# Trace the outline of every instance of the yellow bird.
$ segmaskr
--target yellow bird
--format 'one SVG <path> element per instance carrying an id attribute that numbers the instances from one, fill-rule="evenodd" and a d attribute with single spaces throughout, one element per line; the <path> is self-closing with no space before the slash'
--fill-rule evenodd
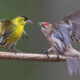
<path id="1" fill-rule="evenodd" d="M 24 26 L 29 23 L 31 23 L 33 22 L 26 17 L 24 16 L 19 16 L 15 18 L 10 21 L 11 20 L 4 20 L 0 21 L 0 47 L 3 48 L 7 48 L 5 49 L 12 48 L 13 51 L 18 52 L 20 51 L 18 50 L 16 50 L 15 47 L 17 42 L 20 38 L 22 35 L 23 34 L 26 36 L 24 37 L 28 37 L 27 34 L 24 29 Z"/>

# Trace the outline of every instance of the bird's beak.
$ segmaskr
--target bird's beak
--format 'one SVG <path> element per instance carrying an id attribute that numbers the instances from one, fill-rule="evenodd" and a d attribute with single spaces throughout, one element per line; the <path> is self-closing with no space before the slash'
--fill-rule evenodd
<path id="1" fill-rule="evenodd" d="M 45 26 L 43 24 L 43 22 L 39 22 L 40 27 L 44 27 L 45 28 Z"/>
<path id="2" fill-rule="evenodd" d="M 37 23 L 41 26 L 42 26 L 42 22 Z"/>
<path id="3" fill-rule="evenodd" d="M 27 24 L 32 23 L 30 24 L 34 23 L 30 20 L 26 20 Z"/>

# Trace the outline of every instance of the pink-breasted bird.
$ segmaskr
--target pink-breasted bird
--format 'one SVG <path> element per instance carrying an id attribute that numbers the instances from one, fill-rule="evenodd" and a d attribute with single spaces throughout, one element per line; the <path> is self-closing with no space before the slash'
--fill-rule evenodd
<path id="1" fill-rule="evenodd" d="M 77 11 L 73 12 L 72 12 L 63 18 L 60 22 L 52 24 L 47 22 L 39 22 L 40 27 L 41 25 L 41 30 L 42 32 L 49 42 L 51 47 L 46 51 L 45 52 L 47 53 L 54 52 L 58 54 L 65 55 L 66 55 L 68 66 L 68 70 L 70 75 L 71 75 L 75 74 L 80 73 L 80 53 L 72 47 L 70 40 L 74 41 L 74 42 L 78 41 L 79 43 L 80 39 L 80 10 Z"/>

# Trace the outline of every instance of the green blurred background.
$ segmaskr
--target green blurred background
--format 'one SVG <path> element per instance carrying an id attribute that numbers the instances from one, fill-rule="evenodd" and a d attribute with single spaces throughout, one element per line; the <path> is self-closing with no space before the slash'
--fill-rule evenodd
<path id="1" fill-rule="evenodd" d="M 66 14 L 67 13 L 71 11 L 76 11 L 74 10 L 80 9 L 80 0 L 0 0 L 0 18 L 1 20 L 8 19 L 10 20 L 15 17 L 20 15 L 21 16 L 26 16 L 30 18 L 33 22 L 35 24 L 28 24 L 25 28 L 26 31 L 30 37 L 30 40 L 24 40 L 20 39 L 16 47 L 20 50 L 24 52 L 30 52 L 37 53 L 41 53 L 42 50 L 45 49 L 49 48 L 49 45 L 47 41 L 43 35 L 40 30 L 40 28 L 38 24 L 39 21 L 47 21 L 52 23 L 58 21 L 63 18 Z M 71 77 L 69 75 L 68 77 L 67 66 L 66 62 L 49 62 L 51 63 L 43 62 L 45 63 L 39 62 L 30 62 L 26 61 L 6 60 L 0 60 L 0 80 L 80 80 L 80 75 Z M 79 50 L 80 44 L 74 44 L 72 43 L 75 48 Z M 0 49 L 0 50 L 4 50 L 5 49 Z"/>

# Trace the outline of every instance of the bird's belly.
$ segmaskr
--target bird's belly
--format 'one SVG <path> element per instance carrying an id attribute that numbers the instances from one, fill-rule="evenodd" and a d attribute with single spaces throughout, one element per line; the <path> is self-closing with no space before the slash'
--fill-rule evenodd
<path id="1" fill-rule="evenodd" d="M 16 29 L 13 33 L 8 39 L 8 44 L 13 44 L 17 42 L 20 38 L 23 32 L 23 29 Z"/>

